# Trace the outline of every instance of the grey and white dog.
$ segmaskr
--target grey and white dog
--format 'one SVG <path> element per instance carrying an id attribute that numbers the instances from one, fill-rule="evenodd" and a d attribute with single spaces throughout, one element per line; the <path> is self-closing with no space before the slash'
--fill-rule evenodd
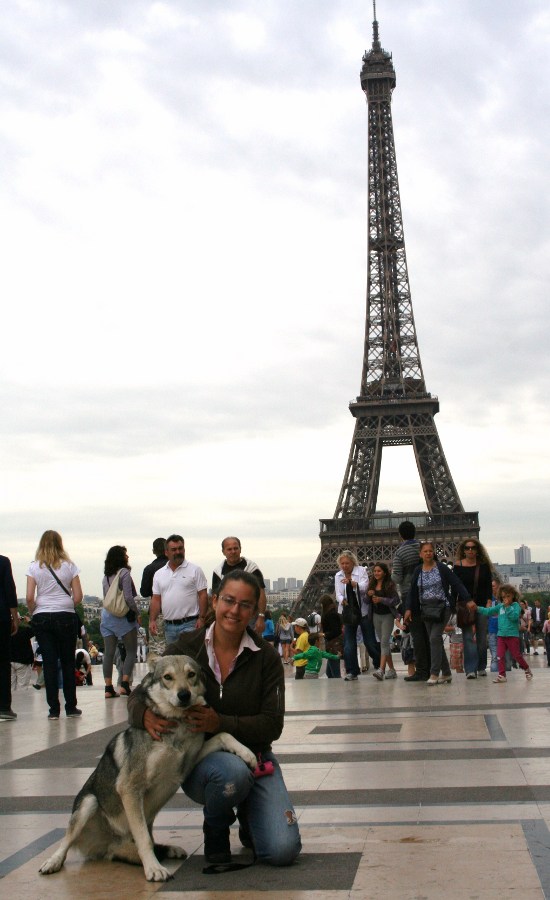
<path id="1" fill-rule="evenodd" d="M 153 822 L 158 812 L 173 795 L 195 765 L 211 752 L 223 750 L 236 754 L 253 770 L 258 763 L 251 751 L 229 734 L 221 732 L 205 742 L 205 734 L 192 732 L 184 721 L 185 710 L 194 705 L 206 705 L 200 666 L 188 656 L 169 656 L 150 660 L 150 670 L 140 685 L 146 705 L 158 715 L 178 721 L 178 727 L 160 741 L 154 741 L 145 730 L 129 727 L 111 740 L 97 766 L 75 799 L 71 818 L 64 838 L 56 851 L 40 868 L 41 875 L 60 871 L 70 847 L 75 845 L 87 858 L 117 860 L 142 865 L 148 881 L 166 881 L 172 876 L 159 862 L 157 856 L 172 858 L 186 858 L 185 850 L 175 846 L 154 844 L 152 837 Z"/>

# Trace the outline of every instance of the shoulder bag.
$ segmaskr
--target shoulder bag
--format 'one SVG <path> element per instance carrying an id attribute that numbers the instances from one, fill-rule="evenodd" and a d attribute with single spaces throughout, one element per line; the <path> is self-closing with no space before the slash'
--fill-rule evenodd
<path id="1" fill-rule="evenodd" d="M 71 591 L 67 589 L 67 588 L 61 581 L 55 573 L 55 572 L 51 566 L 48 566 L 48 569 L 55 580 L 65 593 L 70 597 L 72 597 Z"/>
<path id="2" fill-rule="evenodd" d="M 468 601 L 457 599 L 457 626 L 461 629 L 474 625 L 476 618 L 476 610 L 468 607 L 467 605 Z M 472 595 L 475 599 L 479 578 L 480 566 L 477 564 L 474 576 L 474 585 Z"/>
<path id="3" fill-rule="evenodd" d="M 103 608 L 108 612 L 119 618 L 125 617 L 130 611 L 125 599 L 120 576 L 120 569 L 114 577 L 103 600 Z"/>
<path id="4" fill-rule="evenodd" d="M 354 627 L 358 627 L 361 621 L 361 612 L 358 600 L 355 592 L 351 584 L 347 582 L 346 587 L 346 601 L 343 605 L 341 615 L 343 623 Z"/>

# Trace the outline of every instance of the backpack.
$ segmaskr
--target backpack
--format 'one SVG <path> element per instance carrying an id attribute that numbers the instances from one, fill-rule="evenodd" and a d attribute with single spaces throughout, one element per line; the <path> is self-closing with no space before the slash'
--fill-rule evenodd
<path id="1" fill-rule="evenodd" d="M 310 629 L 316 627 L 317 623 L 317 614 L 315 611 L 311 612 L 307 619 L 307 622 Z"/>

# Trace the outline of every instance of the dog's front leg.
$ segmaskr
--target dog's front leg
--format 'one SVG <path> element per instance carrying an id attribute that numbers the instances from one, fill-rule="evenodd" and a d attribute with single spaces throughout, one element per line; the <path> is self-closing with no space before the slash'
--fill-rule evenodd
<path id="1" fill-rule="evenodd" d="M 59 847 L 51 857 L 43 863 L 39 870 L 39 874 L 51 874 L 59 871 L 63 865 L 68 851 L 72 844 L 76 842 L 91 818 L 95 815 L 98 805 L 96 798 L 93 795 L 89 794 L 83 798 L 78 807 L 72 814 L 66 833 Z"/>
<path id="2" fill-rule="evenodd" d="M 238 756 L 247 764 L 250 769 L 254 770 L 257 765 L 257 758 L 251 750 L 231 735 L 225 732 L 221 732 L 214 735 L 203 746 L 196 762 L 199 762 L 213 752 L 222 751 L 230 752 Z"/>
<path id="3" fill-rule="evenodd" d="M 159 862 L 154 853 L 153 842 L 145 818 L 143 804 L 143 796 L 137 785 L 130 780 L 127 784 L 118 783 L 117 788 L 128 822 L 129 828 L 135 843 L 148 881 L 166 881 L 173 877 Z"/>

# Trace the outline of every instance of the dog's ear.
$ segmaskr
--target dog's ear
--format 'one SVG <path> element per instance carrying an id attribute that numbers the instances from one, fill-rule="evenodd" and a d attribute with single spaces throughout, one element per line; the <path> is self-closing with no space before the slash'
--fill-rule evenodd
<path id="1" fill-rule="evenodd" d="M 144 677 L 141 682 L 140 687 L 145 689 L 154 683 L 154 675 L 150 670 Z"/>

